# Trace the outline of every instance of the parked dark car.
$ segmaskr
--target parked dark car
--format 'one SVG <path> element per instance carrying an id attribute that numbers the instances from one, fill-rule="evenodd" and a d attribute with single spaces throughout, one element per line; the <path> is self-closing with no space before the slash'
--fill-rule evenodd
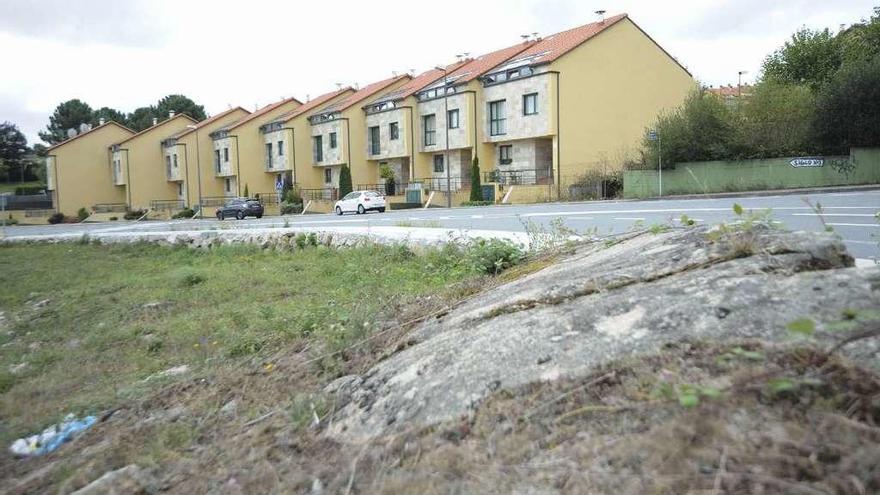
<path id="1" fill-rule="evenodd" d="M 260 219 L 264 213 L 263 205 L 257 199 L 242 198 L 233 198 L 217 210 L 216 215 L 219 220 L 223 220 L 229 217 L 234 217 L 240 220 L 248 216 L 252 216 Z"/>

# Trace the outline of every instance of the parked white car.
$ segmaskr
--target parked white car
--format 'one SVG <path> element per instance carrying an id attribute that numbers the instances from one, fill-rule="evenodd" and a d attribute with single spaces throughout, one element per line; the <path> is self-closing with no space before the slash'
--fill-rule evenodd
<path id="1" fill-rule="evenodd" d="M 354 191 L 348 194 L 335 203 L 335 211 L 337 215 L 341 215 L 347 212 L 354 212 L 361 214 L 371 210 L 376 210 L 383 213 L 386 209 L 386 202 L 385 197 L 376 191 L 367 190 L 369 191 Z"/>

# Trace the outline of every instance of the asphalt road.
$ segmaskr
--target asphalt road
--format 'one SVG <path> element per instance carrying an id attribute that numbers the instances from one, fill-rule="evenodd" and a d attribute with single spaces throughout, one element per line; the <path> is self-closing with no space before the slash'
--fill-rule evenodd
<path id="1" fill-rule="evenodd" d="M 639 224 L 677 223 L 683 213 L 699 223 L 713 224 L 737 221 L 732 206 L 737 203 L 747 210 L 757 211 L 771 209 L 771 219 L 792 230 L 824 231 L 822 219 L 839 234 L 855 258 L 880 259 L 880 221 L 875 216 L 880 209 L 880 190 L 830 193 L 812 193 L 772 196 L 701 199 L 676 199 L 637 201 L 614 201 L 525 205 L 509 205 L 475 208 L 437 208 L 339 216 L 331 214 L 306 215 L 223 221 L 223 229 L 283 226 L 319 228 L 325 226 L 373 227 L 378 226 L 525 231 L 529 223 L 546 226 L 558 218 L 569 228 L 581 233 L 594 230 L 599 234 L 624 232 Z M 36 226 L 14 226 L 5 228 L 5 236 L 48 235 L 64 233 L 137 232 L 215 229 L 221 224 L 215 219 L 137 222 L 118 222 Z M 804 200 L 823 205 L 822 218 Z"/>

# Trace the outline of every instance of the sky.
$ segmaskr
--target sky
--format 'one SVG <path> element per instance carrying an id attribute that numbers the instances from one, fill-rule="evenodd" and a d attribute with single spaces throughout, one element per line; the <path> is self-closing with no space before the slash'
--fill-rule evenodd
<path id="1" fill-rule="evenodd" d="M 458 53 L 476 55 L 515 44 L 525 32 L 546 35 L 598 20 L 595 11 L 604 8 L 608 16 L 624 12 L 705 85 L 737 84 L 737 71 L 745 70 L 744 82 L 758 77 L 762 60 L 801 27 L 837 29 L 868 17 L 879 0 L 678 0 L 662 2 L 654 0 L 451 0 L 416 2 L 410 0 L 330 1 L 266 0 L 229 1 L 225 0 L 0 0 L 0 36 L 4 65 L 0 75 L 0 120 L 16 123 L 31 143 L 38 142 L 37 132 L 47 126 L 49 115 L 60 102 L 77 97 L 95 108 L 106 106 L 127 112 L 154 103 L 166 94 L 185 94 L 214 114 L 236 105 L 251 109 L 293 95 L 302 101 L 337 88 L 337 83 L 360 86 L 414 69 L 416 73 L 455 60 Z"/>

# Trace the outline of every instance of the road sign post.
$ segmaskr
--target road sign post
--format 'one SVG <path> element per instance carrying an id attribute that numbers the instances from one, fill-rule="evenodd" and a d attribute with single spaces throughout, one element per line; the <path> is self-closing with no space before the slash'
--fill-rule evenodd
<path id="1" fill-rule="evenodd" d="M 662 198 L 662 138 L 656 130 L 650 130 L 648 134 L 648 139 L 652 141 L 658 141 L 658 194 Z"/>

